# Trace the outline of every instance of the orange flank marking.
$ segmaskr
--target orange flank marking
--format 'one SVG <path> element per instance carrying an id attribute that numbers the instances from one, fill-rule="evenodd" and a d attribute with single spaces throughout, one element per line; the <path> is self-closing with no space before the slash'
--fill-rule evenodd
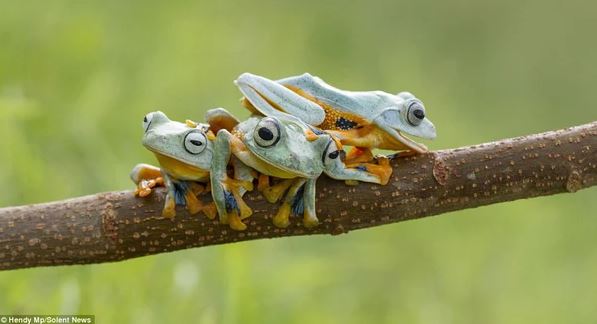
<path id="1" fill-rule="evenodd" d="M 293 86 L 285 86 L 289 89 L 301 96 L 309 100 L 314 102 L 323 108 L 325 112 L 325 118 L 322 124 L 316 126 L 322 129 L 327 130 L 340 130 L 336 123 L 341 117 L 349 121 L 356 123 L 355 128 L 359 128 L 369 124 L 363 117 L 347 112 L 343 112 L 332 106 L 319 100 L 313 96 L 307 93 L 301 89 Z"/>
<path id="2" fill-rule="evenodd" d="M 314 141 L 318 139 L 318 135 L 313 132 L 312 130 L 308 129 L 306 130 L 305 131 L 305 136 L 308 141 Z"/>
<path id="3" fill-rule="evenodd" d="M 373 125 L 368 125 L 358 129 L 344 130 L 329 130 L 327 132 L 341 139 L 341 141 L 344 145 L 348 145 L 352 146 L 385 149 L 397 151 L 406 150 L 410 150 L 409 146 L 392 137 L 387 133 Z"/>
<path id="4" fill-rule="evenodd" d="M 260 114 L 258 110 L 253 106 L 247 98 L 243 97 L 241 100 L 241 105 L 245 107 L 247 109 L 253 114 Z"/>

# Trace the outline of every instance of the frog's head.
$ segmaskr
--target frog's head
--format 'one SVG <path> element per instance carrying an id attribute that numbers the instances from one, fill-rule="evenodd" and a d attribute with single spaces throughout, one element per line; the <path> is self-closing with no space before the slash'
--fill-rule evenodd
<path id="1" fill-rule="evenodd" d="M 406 134 L 427 139 L 434 139 L 436 136 L 436 129 L 432 122 L 426 117 L 425 108 L 422 102 L 409 92 L 402 92 L 397 95 L 392 95 L 385 93 L 381 96 L 383 104 L 386 108 L 382 109 L 379 114 L 373 117 L 374 123 L 398 140 L 413 150 L 420 152 L 428 151 L 424 146 L 413 141 L 402 134 Z"/>
<path id="2" fill-rule="evenodd" d="M 322 152 L 324 152 L 329 142 L 329 135 L 325 134 L 314 140 L 308 140 L 305 134 L 311 128 L 297 118 L 283 114 L 279 114 L 275 117 L 254 117 L 247 120 L 249 132 L 244 135 L 244 142 L 251 152 L 264 161 L 278 168 L 301 177 L 312 178 L 319 176 L 324 168 L 324 164 L 322 160 Z"/>
<path id="3" fill-rule="evenodd" d="M 148 113 L 144 118 L 143 123 L 144 134 L 142 142 L 144 146 L 158 156 L 159 158 L 164 156 L 196 167 L 205 170 L 209 170 L 211 166 L 212 153 L 212 143 L 208 139 L 205 132 L 205 125 L 199 125 L 192 127 L 186 124 L 170 120 L 165 114 L 160 111 Z"/>

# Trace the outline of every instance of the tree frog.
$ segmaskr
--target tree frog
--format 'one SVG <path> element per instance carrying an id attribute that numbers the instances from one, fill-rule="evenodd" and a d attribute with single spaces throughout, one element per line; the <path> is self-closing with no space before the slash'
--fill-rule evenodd
<path id="1" fill-rule="evenodd" d="M 436 128 L 426 116 L 424 104 L 408 91 L 394 95 L 380 91 L 347 91 L 338 89 L 326 83 L 321 79 L 307 73 L 275 81 L 245 72 L 235 82 L 244 96 L 243 103 L 249 110 L 268 116 L 274 111 L 282 111 L 300 118 L 306 123 L 324 130 L 339 139 L 342 144 L 353 146 L 346 159 L 346 164 L 370 160 L 372 156 L 371 149 L 408 150 L 420 153 L 427 151 L 426 147 L 411 140 L 402 134 L 407 134 L 428 139 L 436 138 Z"/>
<path id="2" fill-rule="evenodd" d="M 143 120 L 144 133 L 142 142 L 145 147 L 154 153 L 160 164 L 160 168 L 145 164 L 139 164 L 132 171 L 130 175 L 132 180 L 138 184 L 136 194 L 140 196 L 147 196 L 155 185 L 165 184 L 168 190 L 165 205 L 162 213 L 164 217 L 175 217 L 175 205 L 184 205 L 192 215 L 202 210 L 210 218 L 215 218 L 216 209 L 213 204 L 205 206 L 197 199 L 196 195 L 207 190 L 213 154 L 213 145 L 212 141 L 215 137 L 212 132 L 222 127 L 230 129 L 239 122 L 225 110 L 220 109 L 211 114 L 210 124 L 199 124 L 189 121 L 182 123 L 170 120 L 165 114 L 159 111 L 148 113 Z M 239 199 L 239 204 L 243 205 L 241 197 L 244 192 L 238 188 L 252 189 L 252 181 L 236 181 L 237 186 L 233 188 Z"/>
<path id="3" fill-rule="evenodd" d="M 363 163 L 354 168 L 347 168 L 342 161 L 343 153 L 329 134 L 319 132 L 294 116 L 278 111 L 267 117 L 255 115 L 240 123 L 230 132 L 223 129 L 218 132 L 215 140 L 211 175 L 212 195 L 222 222 L 227 222 L 230 206 L 235 206 L 234 196 L 229 193 L 227 172 L 225 168 L 231 157 L 235 157 L 246 165 L 261 173 L 258 188 L 271 203 L 277 201 L 285 191 L 289 191 L 273 220 L 275 225 L 279 227 L 289 226 L 289 214 L 303 214 L 303 223 L 307 228 L 318 224 L 315 209 L 315 188 L 316 180 L 322 172 L 336 179 L 381 183 L 388 180 L 379 177 L 371 170 L 382 166 L 367 163 Z M 283 180 L 273 186 L 269 186 L 269 175 Z M 235 222 L 234 228 L 240 230 L 245 228 L 246 224 Z"/>

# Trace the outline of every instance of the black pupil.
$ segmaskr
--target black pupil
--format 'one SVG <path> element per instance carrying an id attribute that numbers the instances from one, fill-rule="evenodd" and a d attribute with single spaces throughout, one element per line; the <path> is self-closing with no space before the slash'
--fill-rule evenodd
<path id="1" fill-rule="evenodd" d="M 145 116 L 143 120 L 146 124 L 147 120 L 148 122 L 147 117 L 148 116 Z"/>
<path id="2" fill-rule="evenodd" d="M 329 152 L 328 157 L 331 159 L 336 159 L 339 155 L 340 151 L 338 150 L 335 151 L 330 153 Z"/>
<path id="3" fill-rule="evenodd" d="M 203 143 L 201 141 L 197 140 L 190 140 L 190 144 L 191 143 L 196 146 L 201 146 Z"/>
<path id="4" fill-rule="evenodd" d="M 413 115 L 419 119 L 423 119 L 425 118 L 425 114 L 423 110 L 421 109 L 416 109 L 413 111 Z"/>
<path id="5" fill-rule="evenodd" d="M 258 130 L 258 135 L 264 140 L 269 141 L 273 139 L 274 137 L 274 135 L 271 130 L 265 127 L 263 127 Z"/>

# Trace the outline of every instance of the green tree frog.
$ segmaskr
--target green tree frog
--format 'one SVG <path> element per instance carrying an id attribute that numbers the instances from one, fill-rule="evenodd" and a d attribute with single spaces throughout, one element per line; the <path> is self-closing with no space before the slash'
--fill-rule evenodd
<path id="1" fill-rule="evenodd" d="M 404 92 L 394 95 L 380 91 L 347 91 L 338 89 L 326 83 L 321 79 L 307 73 L 275 81 L 245 72 L 235 82 L 244 96 L 243 103 L 252 112 L 269 116 L 275 111 L 282 111 L 297 117 L 308 124 L 319 128 L 339 139 L 342 144 L 353 146 L 346 159 L 346 164 L 372 160 L 371 148 L 375 148 L 399 151 L 406 150 L 421 153 L 427 151 L 426 147 L 409 139 L 405 134 L 433 140 L 436 135 L 435 127 L 427 117 L 423 103 L 410 93 Z"/>
<path id="2" fill-rule="evenodd" d="M 130 177 L 138 186 L 135 194 L 146 197 L 154 186 L 165 184 L 168 190 L 162 216 L 167 217 L 175 217 L 175 205 L 185 205 L 188 211 L 192 214 L 202 211 L 210 218 L 215 218 L 216 210 L 214 204 L 204 205 L 197 198 L 197 194 L 207 191 L 210 170 L 212 166 L 214 136 L 211 129 L 216 130 L 222 127 L 231 129 L 238 121 L 234 117 L 224 110 L 218 110 L 217 113 L 211 115 L 210 124 L 199 124 L 189 121 L 182 123 L 170 120 L 165 114 L 159 111 L 148 113 L 143 120 L 144 133 L 142 142 L 145 147 L 154 153 L 160 165 L 160 168 L 145 164 L 139 164 L 133 168 Z M 241 197 L 245 190 L 252 190 L 252 181 L 235 181 L 236 186 L 232 189 L 237 197 L 240 205 L 244 204 Z"/>
<path id="3" fill-rule="evenodd" d="M 289 225 L 289 217 L 290 213 L 303 215 L 303 223 L 307 228 L 318 224 L 315 209 L 315 188 L 316 180 L 322 172 L 335 179 L 380 183 L 388 181 L 371 172 L 370 168 L 377 168 L 381 166 L 364 162 L 353 168 L 349 168 L 342 162 L 343 152 L 329 134 L 320 132 L 306 124 L 300 119 L 276 110 L 271 116 L 266 117 L 254 115 L 239 124 L 230 132 L 224 129 L 218 132 L 215 140 L 211 175 L 212 195 L 222 222 L 230 222 L 232 227 L 241 231 L 247 226 L 235 217 L 230 219 L 229 213 L 237 204 L 234 195 L 230 194 L 229 178 L 226 171 L 226 166 L 231 158 L 236 158 L 249 167 L 261 173 L 258 187 L 269 202 L 275 202 L 288 190 L 287 194 L 273 221 L 276 226 L 285 227 Z M 284 179 L 270 187 L 268 176 Z"/>

